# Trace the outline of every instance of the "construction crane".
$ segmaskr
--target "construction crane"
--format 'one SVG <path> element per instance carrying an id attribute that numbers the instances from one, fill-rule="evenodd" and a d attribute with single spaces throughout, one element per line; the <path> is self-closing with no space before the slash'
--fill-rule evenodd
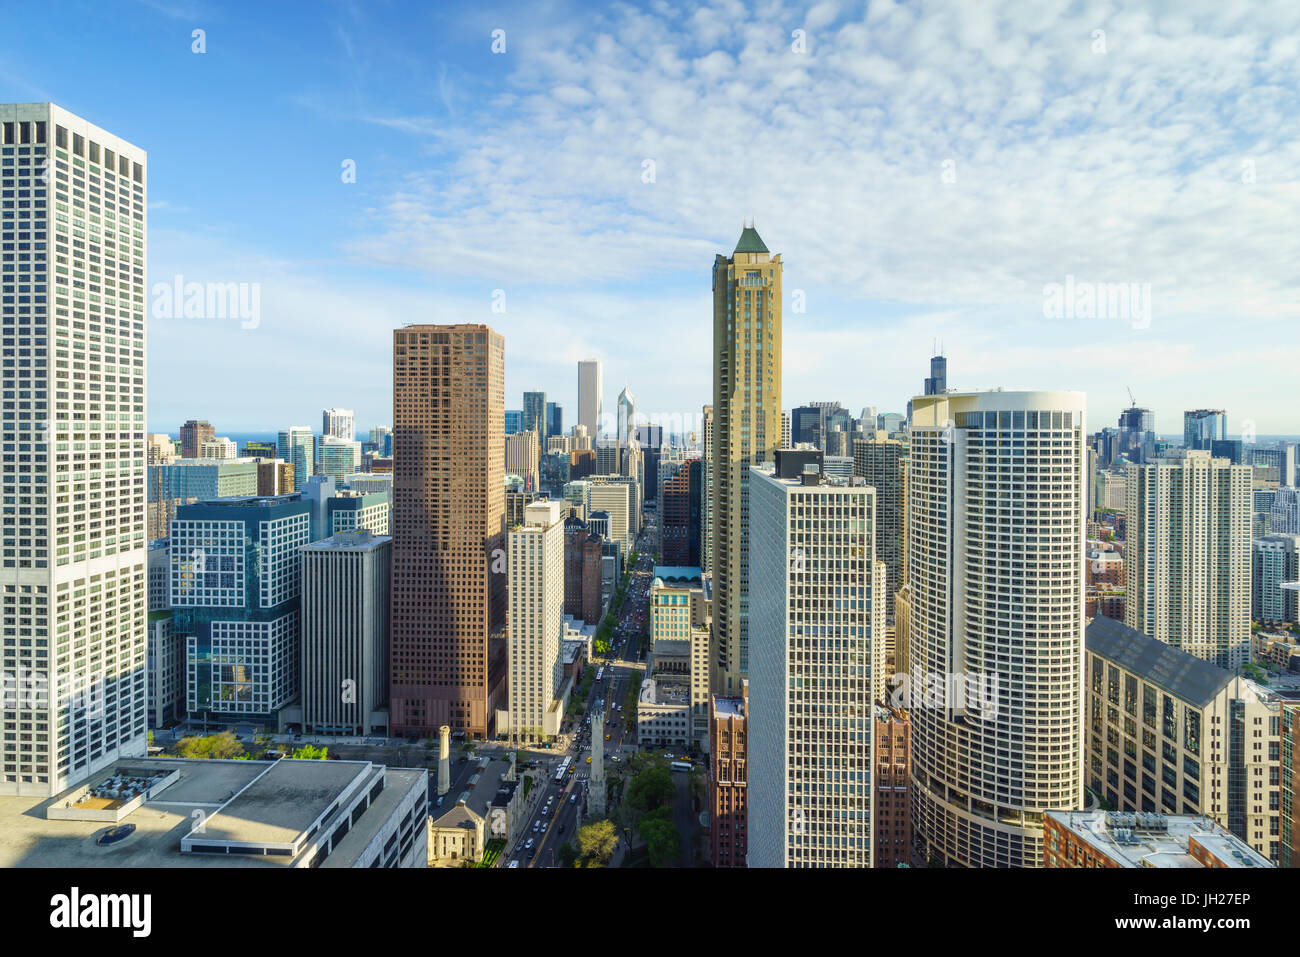
<path id="1" fill-rule="evenodd" d="M 1136 401 L 1131 389 L 1131 387 L 1126 386 L 1126 389 L 1130 398 L 1131 407 L 1136 408 Z"/>

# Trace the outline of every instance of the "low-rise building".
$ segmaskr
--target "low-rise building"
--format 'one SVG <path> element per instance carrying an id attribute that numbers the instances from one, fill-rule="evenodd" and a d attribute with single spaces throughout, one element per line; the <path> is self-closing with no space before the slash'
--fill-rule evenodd
<path id="1" fill-rule="evenodd" d="M 31 797 L 0 798 L 0 867 L 112 868 L 117 867 L 426 867 L 428 858 L 426 819 L 428 776 L 426 770 L 389 768 L 366 761 L 302 760 L 257 761 L 155 758 L 124 758 L 51 800 L 34 801 Z M 118 841 L 102 840 L 106 825 L 130 827 Z"/>
<path id="2" fill-rule="evenodd" d="M 1267 868 L 1275 866 L 1250 846 L 1208 818 L 1202 816 L 1096 810 L 1092 811 L 1049 811 L 1044 816 L 1044 866 L 1058 868 Z"/>
<path id="3" fill-rule="evenodd" d="M 670 675 L 663 675 L 642 680 L 637 707 L 637 740 L 642 747 L 686 747 L 691 735 L 691 696 L 689 680 Z"/>

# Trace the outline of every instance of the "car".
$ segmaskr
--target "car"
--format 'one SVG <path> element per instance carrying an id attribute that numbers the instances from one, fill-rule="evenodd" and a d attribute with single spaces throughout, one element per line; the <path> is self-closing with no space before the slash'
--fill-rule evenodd
<path id="1" fill-rule="evenodd" d="M 529 838 L 525 845 L 525 850 L 530 851 L 533 847 L 535 842 L 533 838 Z"/>
<path id="2" fill-rule="evenodd" d="M 535 821 L 533 825 L 533 833 L 538 833 L 541 823 L 540 821 Z M 531 838 L 530 843 L 531 845 Z"/>
<path id="3" fill-rule="evenodd" d="M 516 868 L 520 867 L 520 862 L 518 859 L 514 859 L 509 863 L 508 868 Z"/>
<path id="4" fill-rule="evenodd" d="M 547 822 L 543 822 L 541 828 L 541 833 L 546 833 L 548 826 Z"/>
<path id="5" fill-rule="evenodd" d="M 576 803 L 577 794 L 575 792 L 570 796 L 569 803 L 572 804 Z"/>

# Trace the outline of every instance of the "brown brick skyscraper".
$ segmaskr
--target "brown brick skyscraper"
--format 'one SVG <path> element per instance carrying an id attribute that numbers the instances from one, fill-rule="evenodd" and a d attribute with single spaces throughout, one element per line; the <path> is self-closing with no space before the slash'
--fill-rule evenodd
<path id="1" fill-rule="evenodd" d="M 391 720 L 393 733 L 433 734 L 442 723 L 477 738 L 489 734 L 496 708 L 504 704 L 506 666 L 505 645 L 504 338 L 485 325 L 413 325 L 394 331 L 393 536 L 391 643 Z"/>

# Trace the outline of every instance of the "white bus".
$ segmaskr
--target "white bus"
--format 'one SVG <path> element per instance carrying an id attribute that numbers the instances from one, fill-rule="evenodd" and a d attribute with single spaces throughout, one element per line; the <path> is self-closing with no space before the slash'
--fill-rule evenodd
<path id="1" fill-rule="evenodd" d="M 690 772 L 692 769 L 692 763 L 681 761 L 672 761 L 669 768 L 673 771 Z"/>
<path id="2" fill-rule="evenodd" d="M 602 680 L 604 672 L 604 668 L 605 667 L 601 666 L 596 673 L 595 680 L 598 681 Z"/>
<path id="3" fill-rule="evenodd" d="M 555 778 L 556 784 L 563 784 L 565 779 L 565 775 L 572 764 L 572 757 L 567 756 L 562 759 L 559 765 Z"/>

